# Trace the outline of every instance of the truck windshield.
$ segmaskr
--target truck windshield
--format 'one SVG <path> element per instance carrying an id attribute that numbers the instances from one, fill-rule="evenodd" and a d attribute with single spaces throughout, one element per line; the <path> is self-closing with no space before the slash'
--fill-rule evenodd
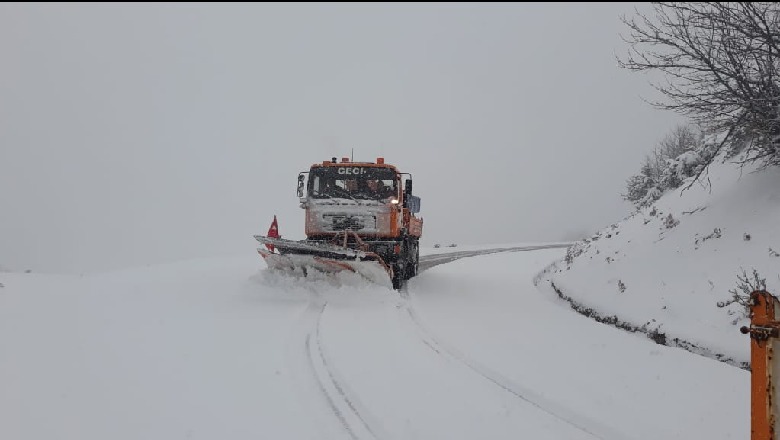
<path id="1" fill-rule="evenodd" d="M 395 172 L 390 169 L 374 167 L 346 166 L 342 167 L 323 167 L 311 169 L 308 185 L 308 195 L 315 199 L 334 198 L 342 198 L 366 200 L 383 200 L 393 197 L 397 197 L 397 182 Z"/>

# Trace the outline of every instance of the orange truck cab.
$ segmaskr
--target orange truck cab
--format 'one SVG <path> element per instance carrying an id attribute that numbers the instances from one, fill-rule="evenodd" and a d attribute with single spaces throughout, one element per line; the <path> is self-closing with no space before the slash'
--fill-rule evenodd
<path id="1" fill-rule="evenodd" d="M 355 162 L 343 157 L 340 162 L 334 157 L 329 161 L 313 164 L 308 171 L 301 172 L 298 177 L 298 194 L 300 205 L 305 211 L 305 234 L 309 243 L 329 243 L 338 237 L 344 237 L 345 245 L 369 251 L 379 256 L 383 262 L 392 268 L 394 287 L 398 288 L 403 282 L 417 274 L 419 263 L 419 240 L 422 236 L 423 220 L 416 215 L 420 212 L 421 199 L 412 193 L 412 175 L 400 172 L 394 165 L 384 163 L 384 158 L 377 158 L 376 162 Z"/>

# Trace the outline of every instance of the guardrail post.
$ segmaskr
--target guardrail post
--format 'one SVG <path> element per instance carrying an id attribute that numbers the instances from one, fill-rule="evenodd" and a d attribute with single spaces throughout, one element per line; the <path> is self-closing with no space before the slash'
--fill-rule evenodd
<path id="1" fill-rule="evenodd" d="M 751 353 L 751 440 L 777 440 L 775 428 L 775 422 L 778 418 L 778 410 L 775 381 L 780 375 L 780 357 L 774 358 L 776 348 L 780 354 L 780 340 L 780 323 L 776 319 L 780 314 L 780 303 L 776 297 L 765 291 L 753 291 L 750 296 L 750 327 L 741 327 L 741 332 L 750 335 Z"/>

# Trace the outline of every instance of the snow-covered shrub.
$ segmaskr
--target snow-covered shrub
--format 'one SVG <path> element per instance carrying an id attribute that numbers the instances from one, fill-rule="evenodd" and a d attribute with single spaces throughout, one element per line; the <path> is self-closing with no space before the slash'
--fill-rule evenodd
<path id="1" fill-rule="evenodd" d="M 568 247 L 566 251 L 566 255 L 564 259 L 567 265 L 567 269 L 571 266 L 575 258 L 581 255 L 586 250 L 589 245 L 587 240 L 583 241 L 577 242 Z"/>
<path id="2" fill-rule="evenodd" d="M 627 185 L 626 192 L 623 196 L 625 200 L 633 202 L 637 204 L 644 199 L 650 189 L 655 187 L 655 182 L 647 176 L 640 174 L 629 178 L 626 184 Z"/>
<path id="3" fill-rule="evenodd" d="M 695 151 L 687 151 L 672 159 L 667 159 L 665 168 L 661 177 L 661 184 L 664 188 L 673 189 L 680 187 L 687 178 L 695 176 L 701 169 L 702 159 L 700 155 Z"/>
<path id="4" fill-rule="evenodd" d="M 632 202 L 639 209 L 652 205 L 657 200 L 667 191 L 681 186 L 684 181 L 690 177 L 698 176 L 706 164 L 709 153 L 705 151 L 708 146 L 701 131 L 688 126 L 679 126 L 674 129 L 660 142 L 651 155 L 645 157 L 639 174 L 630 177 L 626 183 L 626 193 L 622 195 L 623 199 Z"/>
<path id="5" fill-rule="evenodd" d="M 651 188 L 644 197 L 638 202 L 637 206 L 641 208 L 642 207 L 650 206 L 662 196 L 664 192 L 657 186 Z"/>
<path id="6" fill-rule="evenodd" d="M 664 220 L 664 226 L 668 229 L 669 229 L 673 228 L 679 224 L 679 220 L 678 220 L 674 218 L 673 217 L 671 213 L 669 213 L 667 217 Z"/>
<path id="7" fill-rule="evenodd" d="M 753 269 L 753 279 L 749 278 L 744 269 L 742 269 L 742 275 L 737 276 L 738 280 L 737 287 L 728 291 L 732 294 L 731 299 L 717 303 L 718 307 L 723 308 L 735 303 L 740 305 L 743 317 L 749 317 L 749 314 L 751 305 L 750 294 L 755 291 L 762 290 L 766 290 L 766 279 L 760 277 L 756 269 Z"/>

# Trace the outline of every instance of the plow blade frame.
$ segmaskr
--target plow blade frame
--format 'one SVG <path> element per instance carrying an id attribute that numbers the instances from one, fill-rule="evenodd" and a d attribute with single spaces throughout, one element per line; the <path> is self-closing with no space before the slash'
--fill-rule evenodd
<path id="1" fill-rule="evenodd" d="M 254 238 L 259 242 L 266 245 L 272 245 L 277 252 L 273 252 L 266 248 L 258 248 L 258 252 L 264 259 L 270 269 L 293 272 L 306 276 L 310 269 L 326 273 L 350 272 L 356 273 L 377 284 L 392 286 L 393 270 L 378 254 L 368 251 L 366 246 L 353 231 L 347 231 L 342 235 L 336 236 L 332 242 L 326 243 L 287 240 L 279 238 L 255 235 Z M 350 232 L 353 234 L 351 243 L 348 242 Z M 347 247 L 349 243 L 359 249 Z"/>

